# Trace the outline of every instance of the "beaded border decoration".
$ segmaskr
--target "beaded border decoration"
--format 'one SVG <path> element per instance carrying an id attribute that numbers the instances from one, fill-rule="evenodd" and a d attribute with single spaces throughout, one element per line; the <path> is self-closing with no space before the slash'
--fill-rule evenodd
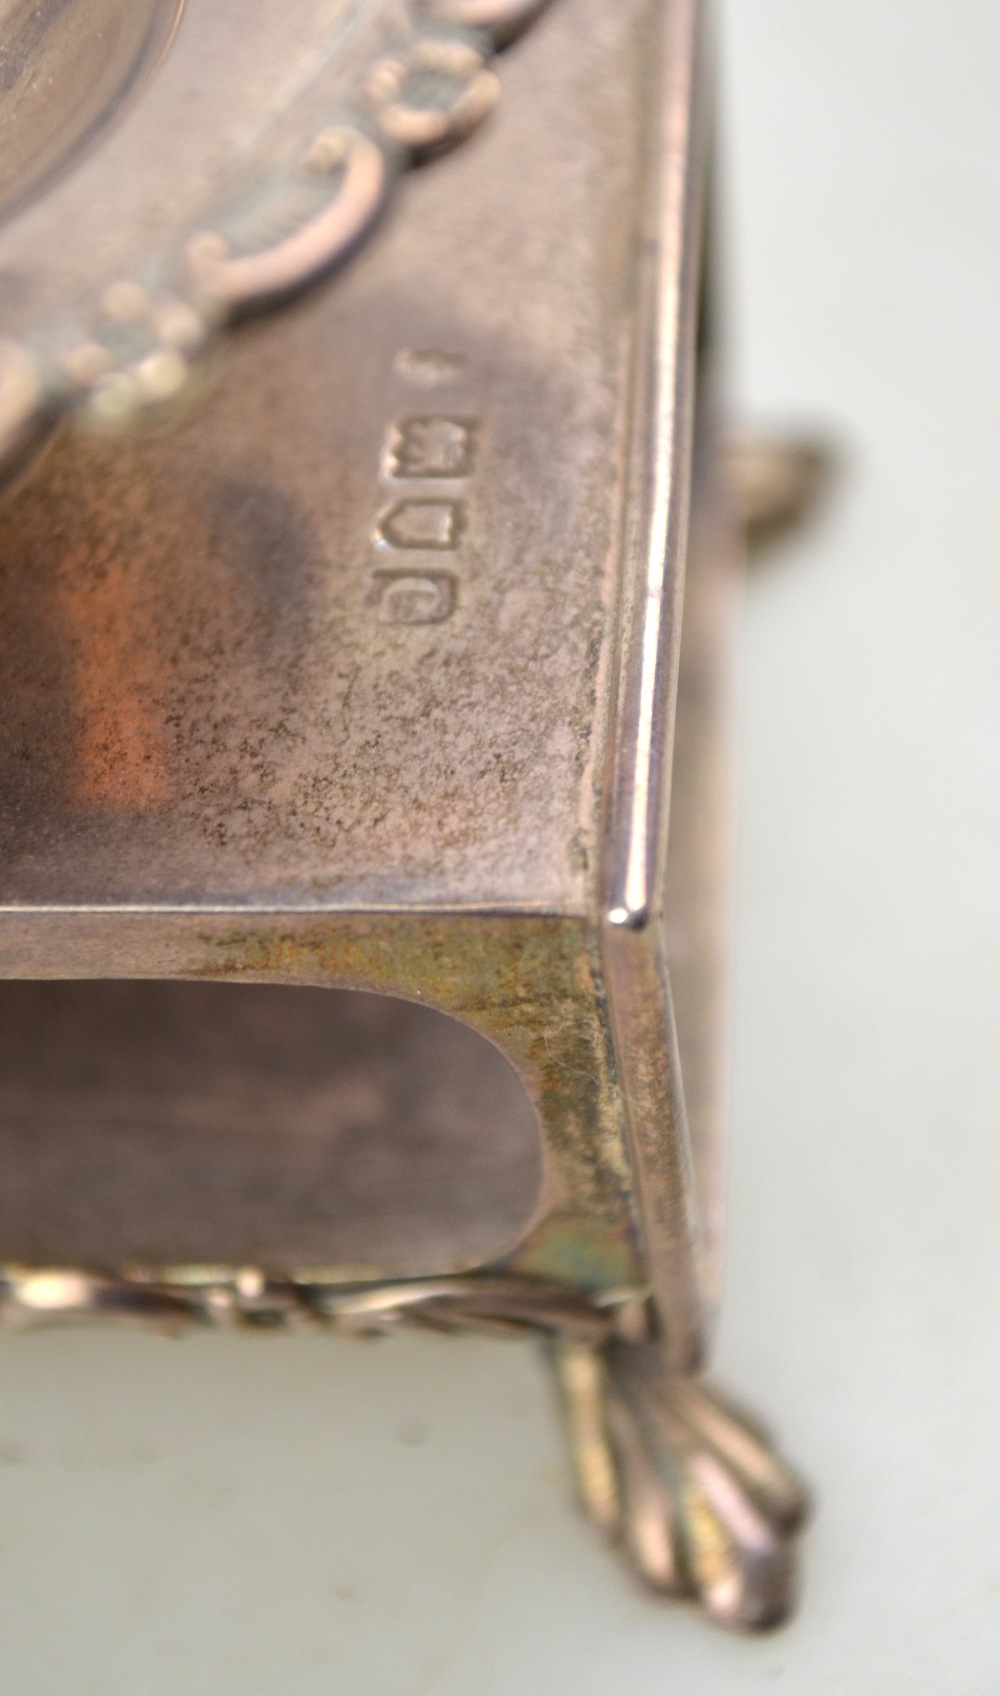
<path id="1" fill-rule="evenodd" d="M 542 10 L 548 0 L 400 0 L 387 8 L 387 28 L 377 36 L 378 50 L 352 70 L 349 87 L 339 81 L 327 124 L 303 134 L 296 155 L 275 161 L 262 147 L 257 165 L 241 157 L 239 185 L 164 252 L 148 256 L 138 275 L 109 277 L 96 298 L 31 341 L 0 338 L 0 474 L 15 469 L 61 416 L 74 415 L 96 426 L 116 427 L 180 394 L 198 357 L 219 331 L 250 310 L 276 306 L 346 260 L 372 230 L 397 179 L 410 167 L 447 150 L 467 137 L 496 105 L 500 86 L 490 60 Z M 296 103 L 316 111 L 316 84 Z"/>

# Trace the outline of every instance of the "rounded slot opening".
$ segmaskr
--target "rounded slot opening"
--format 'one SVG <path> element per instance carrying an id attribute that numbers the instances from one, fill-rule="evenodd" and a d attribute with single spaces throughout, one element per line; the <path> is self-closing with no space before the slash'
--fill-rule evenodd
<path id="1" fill-rule="evenodd" d="M 324 1267 L 357 1275 L 418 1276 L 467 1268 L 497 1259 L 523 1236 L 538 1206 L 542 1182 L 542 1145 L 536 1113 L 513 1066 L 486 1038 L 436 1010 L 398 999 L 348 990 L 259 984 L 144 981 L 0 981 L 0 1262 L 106 1268 L 202 1264 L 253 1265 L 276 1271 Z"/>

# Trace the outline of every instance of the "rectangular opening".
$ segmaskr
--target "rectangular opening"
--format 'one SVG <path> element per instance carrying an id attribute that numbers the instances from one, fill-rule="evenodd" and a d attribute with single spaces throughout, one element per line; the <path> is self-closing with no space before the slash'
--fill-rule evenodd
<path id="1" fill-rule="evenodd" d="M 0 1261 L 99 1268 L 196 1264 L 255 1265 L 278 1273 L 308 1266 L 404 1276 L 453 1271 L 492 1261 L 516 1244 L 538 1206 L 541 1183 L 541 1140 L 534 1110 L 513 1067 L 489 1041 L 440 1012 L 402 1000 L 341 989 L 208 982 L 98 981 L 0 982 Z"/>

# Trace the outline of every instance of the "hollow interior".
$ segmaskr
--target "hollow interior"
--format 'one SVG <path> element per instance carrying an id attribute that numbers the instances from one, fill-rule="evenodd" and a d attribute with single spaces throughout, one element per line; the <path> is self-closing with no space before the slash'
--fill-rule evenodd
<path id="1" fill-rule="evenodd" d="M 105 1267 L 222 1263 L 284 1270 L 309 1266 L 408 1276 L 455 1270 L 496 1259 L 522 1236 L 538 1204 L 542 1178 L 539 1126 L 526 1091 L 510 1063 L 487 1039 L 437 1011 L 392 998 L 338 989 L 171 981 L 0 982 L 0 1261 Z"/>
<path id="2" fill-rule="evenodd" d="M 0 218 L 6 217 L 45 189 L 54 177 L 63 173 L 115 120 L 155 68 L 176 28 L 185 0 L 0 0 Z"/>

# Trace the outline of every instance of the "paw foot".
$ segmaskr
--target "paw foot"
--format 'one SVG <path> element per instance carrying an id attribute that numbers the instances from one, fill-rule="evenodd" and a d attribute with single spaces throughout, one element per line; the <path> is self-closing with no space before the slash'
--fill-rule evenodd
<path id="1" fill-rule="evenodd" d="M 579 1342 L 559 1342 L 552 1351 L 564 1404 L 579 1493 L 584 1510 L 646 1584 L 661 1594 L 696 1599 L 715 1622 L 737 1630 L 767 1630 L 786 1619 L 794 1601 L 796 1568 L 794 1538 L 807 1516 L 808 1502 L 804 1487 L 789 1467 L 777 1457 L 760 1429 L 703 1381 L 670 1372 L 655 1345 L 615 1342 L 601 1349 Z"/>

